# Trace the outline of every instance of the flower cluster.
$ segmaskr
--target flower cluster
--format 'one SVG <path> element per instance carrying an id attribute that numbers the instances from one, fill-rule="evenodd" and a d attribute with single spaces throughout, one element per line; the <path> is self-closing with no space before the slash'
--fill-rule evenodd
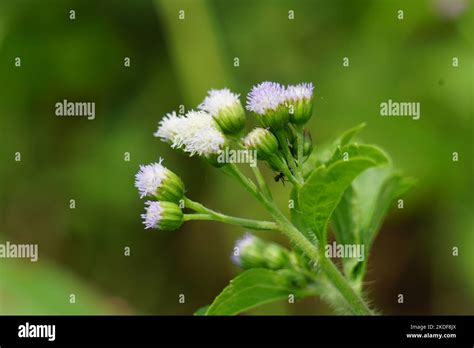
<path id="1" fill-rule="evenodd" d="M 233 147 L 240 151 L 255 151 L 259 160 L 265 161 L 270 168 L 295 184 L 298 184 L 302 177 L 302 165 L 311 150 L 310 137 L 303 135 L 302 126 L 311 118 L 313 97 L 313 83 L 284 86 L 275 82 L 262 82 L 252 88 L 247 97 L 246 109 L 254 114 L 261 126 L 253 129 L 247 135 L 243 134 L 246 122 L 246 113 L 237 94 L 228 89 L 212 89 L 197 107 L 183 115 L 178 114 L 174 111 L 165 115 L 160 122 L 154 135 L 174 148 L 190 156 L 199 156 L 216 167 L 223 167 L 230 163 L 220 163 L 218 159 L 226 157 L 218 156 Z M 184 197 L 184 185 L 179 177 L 162 165 L 163 160 L 160 158 L 159 162 L 140 166 L 140 171 L 136 174 L 135 183 L 141 197 L 155 197 L 157 201 L 146 201 L 146 213 L 142 215 L 146 228 L 176 229 L 184 222 L 185 216 L 178 205 Z"/>

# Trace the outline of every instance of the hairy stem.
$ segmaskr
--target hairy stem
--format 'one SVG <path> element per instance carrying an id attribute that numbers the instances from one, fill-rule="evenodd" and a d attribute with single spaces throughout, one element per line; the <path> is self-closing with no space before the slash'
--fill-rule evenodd
<path id="1" fill-rule="evenodd" d="M 235 166 L 229 168 L 230 172 L 238 179 L 240 183 L 260 201 L 270 213 L 280 226 L 279 230 L 283 233 L 305 254 L 316 264 L 319 264 L 322 270 L 332 284 L 340 293 L 347 302 L 351 308 L 353 313 L 357 315 L 371 315 L 373 314 L 364 301 L 353 289 L 347 280 L 339 271 L 334 264 L 323 255 L 321 257 L 317 246 L 312 243 L 306 238 L 302 232 L 298 230 L 276 206 L 274 202 L 268 199 L 261 194 L 251 180 L 250 180 Z"/>
<path id="2" fill-rule="evenodd" d="M 372 311 L 368 307 L 361 297 L 356 293 L 347 280 L 340 272 L 334 264 L 334 263 L 322 255 L 319 264 L 323 272 L 344 298 L 352 309 L 354 315 L 373 315 Z"/>

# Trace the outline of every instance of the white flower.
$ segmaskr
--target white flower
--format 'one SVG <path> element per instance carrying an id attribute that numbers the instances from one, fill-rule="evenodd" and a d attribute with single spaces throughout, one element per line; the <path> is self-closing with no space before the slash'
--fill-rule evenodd
<path id="1" fill-rule="evenodd" d="M 161 206 L 159 201 L 147 201 L 145 202 L 146 208 L 146 212 L 145 214 L 141 214 L 142 219 L 146 229 L 153 228 L 157 228 L 161 219 L 163 211 L 163 209 Z"/>
<path id="2" fill-rule="evenodd" d="M 147 165 L 141 165 L 140 170 L 135 177 L 135 187 L 137 187 L 140 194 L 140 198 L 144 197 L 151 194 L 155 194 L 157 190 L 161 185 L 163 181 L 167 176 L 167 169 L 161 164 L 163 160 L 161 157 L 158 163 L 154 163 Z"/>
<path id="3" fill-rule="evenodd" d="M 183 117 L 177 115 L 175 111 L 171 112 L 173 113 L 168 113 L 159 123 L 159 128 L 154 134 L 154 136 L 160 138 L 161 140 L 173 143 L 177 134 L 179 133 L 182 123 Z"/>
<path id="4" fill-rule="evenodd" d="M 285 93 L 285 97 L 287 101 L 299 101 L 303 99 L 309 100 L 312 99 L 313 93 L 313 88 L 314 88 L 312 83 L 300 83 L 302 84 L 294 85 L 289 85 L 286 90 Z"/>
<path id="5" fill-rule="evenodd" d="M 272 110 L 276 110 L 280 105 L 284 104 L 285 100 L 285 90 L 283 86 L 278 83 L 265 81 L 253 87 L 251 91 L 247 97 L 247 109 L 256 113 L 260 115 L 264 115 L 267 111 Z"/>
<path id="6" fill-rule="evenodd" d="M 211 115 L 203 111 L 196 111 L 190 110 L 185 117 L 178 117 L 175 113 L 169 114 L 160 122 L 160 126 L 158 130 L 155 134 L 164 140 L 170 142 L 173 148 L 181 148 L 192 156 L 196 154 L 201 155 L 205 155 L 216 154 L 220 152 L 225 142 L 224 136 L 217 128 Z"/>
<path id="7" fill-rule="evenodd" d="M 229 89 L 225 88 L 224 89 L 216 90 L 214 89 L 209 91 L 208 94 L 204 100 L 198 107 L 200 110 L 208 112 L 211 116 L 216 117 L 219 113 L 221 111 L 225 109 L 237 107 L 240 105 L 239 95 L 231 92 Z"/>

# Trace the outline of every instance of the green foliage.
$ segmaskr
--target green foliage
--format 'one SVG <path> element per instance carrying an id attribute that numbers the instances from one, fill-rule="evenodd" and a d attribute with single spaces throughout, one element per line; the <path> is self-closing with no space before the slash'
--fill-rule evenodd
<path id="1" fill-rule="evenodd" d="M 329 160 L 333 156 L 338 147 L 344 146 L 348 144 L 364 129 L 366 125 L 364 122 L 352 128 L 347 130 L 335 139 L 325 144 L 320 146 L 314 150 L 310 156 L 304 164 L 304 176 L 306 177 L 311 174 L 314 168 L 318 167 Z"/>
<path id="2" fill-rule="evenodd" d="M 298 199 L 299 207 L 306 223 L 316 235 L 321 244 L 326 244 L 327 226 L 333 212 L 345 191 L 356 177 L 365 170 L 371 167 L 379 165 L 386 164 L 388 160 L 382 151 L 373 146 L 365 146 L 349 145 L 338 151 L 349 152 L 349 159 L 345 160 L 332 158 L 329 162 L 329 166 L 323 165 L 314 170 L 298 193 Z"/>
<path id="3" fill-rule="evenodd" d="M 332 223 L 333 230 L 337 241 L 342 244 L 364 244 L 366 256 L 362 262 L 352 259 L 344 259 L 344 268 L 346 275 L 358 285 L 359 285 L 363 278 L 370 248 L 380 228 L 384 218 L 393 201 L 400 197 L 414 185 L 415 179 L 404 177 L 397 173 L 390 167 L 380 167 L 370 169 L 361 174 L 345 192 L 341 201 L 333 214 Z"/>
<path id="4" fill-rule="evenodd" d="M 273 301 L 287 299 L 290 294 L 300 297 L 306 294 L 299 285 L 301 281 L 301 275 L 295 272 L 287 270 L 274 271 L 265 269 L 256 268 L 245 271 L 234 279 L 229 284 L 208 308 L 206 315 L 235 315 L 253 308 L 259 305 Z"/>
<path id="5" fill-rule="evenodd" d="M 414 183 L 413 179 L 403 177 L 392 169 L 389 157 L 377 146 L 351 143 L 352 139 L 366 125 L 362 124 L 345 132 L 324 149 L 313 153 L 306 169 L 310 166 L 314 167 L 306 176 L 305 183 L 300 187 L 294 186 L 290 196 L 295 206 L 291 210 L 291 222 L 308 239 L 322 251 L 327 242 L 328 224 L 331 222 L 337 242 L 341 244 L 364 244 L 367 257 L 371 245 L 393 200 L 408 190 Z M 309 295 L 319 295 L 329 303 L 338 313 L 355 313 L 349 289 L 343 289 L 344 277 L 339 277 L 335 268 L 329 267 L 330 273 L 320 273 L 318 264 L 312 263 L 310 258 L 292 242 L 297 255 L 297 266 L 291 271 L 287 270 L 273 271 L 266 269 L 252 269 L 243 273 L 234 279 L 215 300 L 207 310 L 206 315 L 229 315 L 236 314 L 267 302 L 279 300 L 287 297 L 289 293 Z M 367 260 L 366 256 L 363 262 L 353 258 L 345 258 L 343 264 L 348 283 L 357 293 L 362 293 L 362 283 Z M 298 286 L 288 282 L 288 275 L 302 277 L 305 281 Z M 335 287 L 333 281 L 337 281 L 342 288 Z M 196 314 L 205 313 L 201 308 Z M 315 158 L 317 153 L 323 158 Z M 357 310 L 364 312 L 363 306 Z M 325 269 L 329 269 L 327 260 Z M 307 277 L 308 272 L 313 276 Z"/>

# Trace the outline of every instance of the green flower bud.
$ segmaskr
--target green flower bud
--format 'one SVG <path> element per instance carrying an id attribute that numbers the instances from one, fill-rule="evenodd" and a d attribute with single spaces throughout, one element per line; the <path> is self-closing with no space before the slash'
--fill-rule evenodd
<path id="1" fill-rule="evenodd" d="M 146 213 L 141 215 L 146 229 L 151 228 L 162 230 L 175 230 L 179 228 L 182 224 L 184 220 L 184 216 L 181 210 L 177 204 L 171 202 L 159 201 L 145 201 L 146 209 Z"/>
<path id="2" fill-rule="evenodd" d="M 275 110 L 269 110 L 263 115 L 257 114 L 257 119 L 263 127 L 267 127 L 273 130 L 277 130 L 282 129 L 286 127 L 289 121 L 290 117 L 287 107 L 283 105 L 279 105 Z"/>
<path id="3" fill-rule="evenodd" d="M 249 150 L 257 150 L 257 157 L 260 159 L 267 159 L 274 155 L 278 151 L 279 145 L 278 141 L 274 134 L 270 131 L 266 129 L 262 128 L 255 128 L 244 138 L 243 142 L 245 147 Z"/>
<path id="4" fill-rule="evenodd" d="M 264 268 L 276 270 L 291 266 L 290 257 L 290 252 L 286 249 L 275 243 L 265 241 L 257 237 L 247 233 L 243 238 L 237 241 L 232 258 L 233 262 L 244 269 L 257 268 Z"/>

